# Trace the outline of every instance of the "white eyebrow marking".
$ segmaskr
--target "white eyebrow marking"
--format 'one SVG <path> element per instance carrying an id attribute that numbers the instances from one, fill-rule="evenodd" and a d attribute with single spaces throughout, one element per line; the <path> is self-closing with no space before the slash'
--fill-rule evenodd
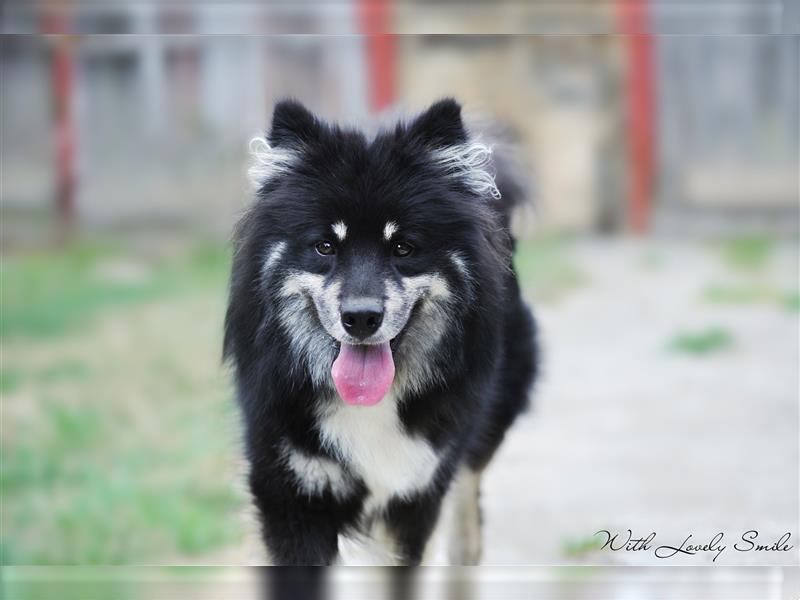
<path id="1" fill-rule="evenodd" d="M 340 241 L 342 241 L 346 238 L 347 232 L 347 228 L 346 224 L 342 221 L 338 221 L 332 225 L 332 229 L 335 234 Z"/>
<path id="2" fill-rule="evenodd" d="M 389 241 L 396 232 L 398 228 L 397 223 L 390 221 L 385 224 L 383 231 L 383 236 L 386 241 Z"/>

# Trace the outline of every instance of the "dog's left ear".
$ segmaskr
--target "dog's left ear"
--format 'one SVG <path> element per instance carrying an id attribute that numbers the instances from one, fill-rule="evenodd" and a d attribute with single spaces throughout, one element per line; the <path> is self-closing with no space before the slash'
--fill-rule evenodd
<path id="1" fill-rule="evenodd" d="M 446 98 L 435 103 L 412 122 L 409 128 L 409 133 L 414 137 L 433 147 L 443 147 L 466 143 L 468 136 L 462 120 L 460 104 L 451 98 Z"/>
<path id="2" fill-rule="evenodd" d="M 307 143 L 316 139 L 319 135 L 321 123 L 310 111 L 297 100 L 287 99 L 277 103 L 274 109 L 271 128 L 268 137 L 270 144 L 276 146 L 291 146 L 301 143 Z"/>

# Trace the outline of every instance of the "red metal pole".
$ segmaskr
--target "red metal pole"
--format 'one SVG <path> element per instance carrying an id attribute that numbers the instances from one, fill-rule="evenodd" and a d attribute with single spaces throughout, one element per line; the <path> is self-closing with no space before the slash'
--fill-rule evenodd
<path id="1" fill-rule="evenodd" d="M 54 114 L 56 174 L 56 213 L 59 224 L 66 232 L 74 222 L 75 210 L 76 164 L 75 157 L 76 153 L 75 134 L 72 105 L 74 81 L 74 64 L 71 39 L 65 35 L 70 32 L 69 22 L 65 7 L 52 9 L 42 24 L 45 33 L 58 35 L 54 41 L 51 69 L 51 79 L 54 102 Z"/>
<path id="2" fill-rule="evenodd" d="M 394 103 L 396 94 L 396 48 L 394 36 L 390 33 L 391 17 L 391 0 L 359 0 L 359 18 L 361 30 L 364 34 L 367 54 L 368 81 L 370 98 L 370 106 L 373 111 L 379 111 Z"/>
<path id="3" fill-rule="evenodd" d="M 627 199 L 629 225 L 634 232 L 640 234 L 645 233 L 649 227 L 652 205 L 653 183 L 653 150 L 655 146 L 653 73 L 652 68 L 652 43 L 647 0 L 620 0 L 618 4 L 621 30 L 625 37 L 627 63 L 626 68 L 627 138 L 628 164 Z"/>

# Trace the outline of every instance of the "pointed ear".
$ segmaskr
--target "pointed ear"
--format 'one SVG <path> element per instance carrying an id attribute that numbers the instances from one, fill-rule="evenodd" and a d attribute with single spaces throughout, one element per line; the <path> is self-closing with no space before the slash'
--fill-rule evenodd
<path id="1" fill-rule="evenodd" d="M 446 98 L 435 103 L 412 122 L 409 128 L 409 134 L 429 145 L 437 147 L 457 145 L 467 141 L 467 133 L 461 117 L 461 107 L 453 98 Z"/>
<path id="2" fill-rule="evenodd" d="M 321 125 L 318 119 L 297 100 L 282 100 L 277 103 L 274 109 L 271 128 L 268 138 L 271 145 L 276 146 L 289 146 L 311 141 L 319 136 Z"/>

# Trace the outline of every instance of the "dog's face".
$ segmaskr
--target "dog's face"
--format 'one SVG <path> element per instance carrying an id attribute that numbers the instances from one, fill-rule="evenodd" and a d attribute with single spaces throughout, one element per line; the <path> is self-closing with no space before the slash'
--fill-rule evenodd
<path id="1" fill-rule="evenodd" d="M 259 327 L 269 327 L 270 317 L 285 332 L 294 353 L 318 386 L 334 385 L 342 398 L 350 404 L 375 404 L 396 384 L 417 391 L 436 378 L 437 349 L 445 337 L 459 333 L 459 320 L 473 298 L 478 271 L 497 258 L 497 222 L 490 203 L 496 194 L 487 147 L 468 138 L 457 103 L 443 100 L 408 125 L 402 124 L 368 142 L 362 134 L 325 125 L 296 102 L 278 104 L 269 138 L 253 140 L 256 163 L 250 173 L 257 179 L 259 200 L 242 225 L 236 261 L 258 263 L 256 294 L 265 316 Z"/>

